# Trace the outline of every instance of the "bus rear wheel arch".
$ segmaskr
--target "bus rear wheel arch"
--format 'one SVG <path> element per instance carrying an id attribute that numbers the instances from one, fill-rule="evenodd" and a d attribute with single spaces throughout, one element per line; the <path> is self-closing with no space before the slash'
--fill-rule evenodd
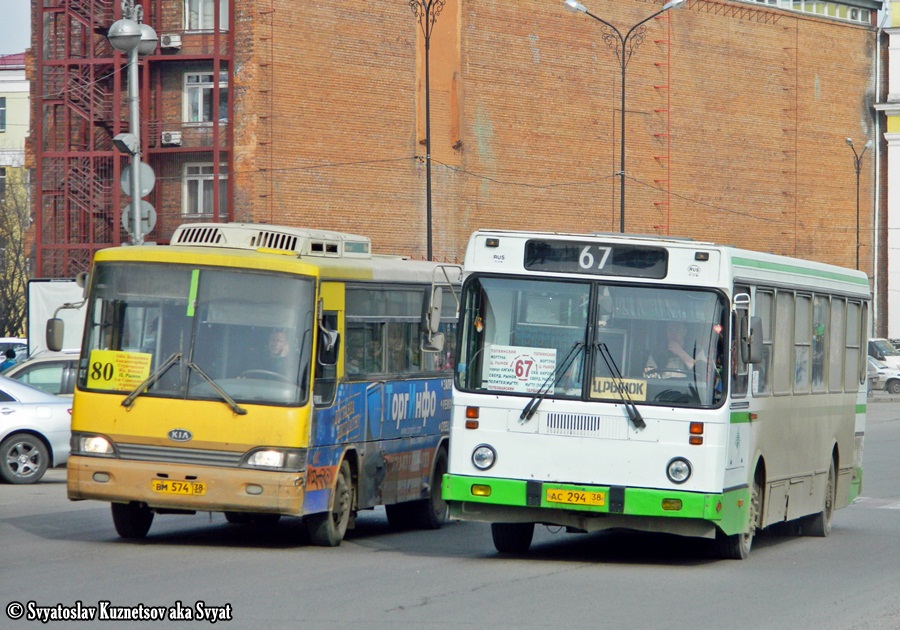
<path id="1" fill-rule="evenodd" d="M 442 499 L 442 483 L 443 475 L 448 471 L 448 459 L 446 449 L 442 446 L 437 451 L 432 469 L 429 498 L 388 505 L 384 508 L 391 528 L 402 530 L 415 528 L 422 529 L 439 529 L 447 521 L 449 513 L 448 503 Z"/>
<path id="2" fill-rule="evenodd" d="M 815 514 L 802 518 L 800 522 L 800 530 L 804 535 L 816 537 L 828 537 L 832 528 L 832 518 L 836 499 L 837 481 L 837 455 L 833 454 L 830 465 L 827 479 L 822 510 Z"/>

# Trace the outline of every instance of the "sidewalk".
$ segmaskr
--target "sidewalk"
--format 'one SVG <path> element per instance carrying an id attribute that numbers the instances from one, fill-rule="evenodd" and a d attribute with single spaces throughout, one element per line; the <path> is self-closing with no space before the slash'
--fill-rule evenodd
<path id="1" fill-rule="evenodd" d="M 867 398 L 867 403 L 883 403 L 900 402 L 900 394 L 891 394 L 883 390 L 876 390 L 871 392 L 870 392 Z"/>

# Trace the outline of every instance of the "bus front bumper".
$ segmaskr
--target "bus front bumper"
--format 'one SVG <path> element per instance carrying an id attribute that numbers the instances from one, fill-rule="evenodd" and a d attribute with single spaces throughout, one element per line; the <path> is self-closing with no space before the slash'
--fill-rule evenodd
<path id="1" fill-rule="evenodd" d="M 643 531 L 665 532 L 692 536 L 713 537 L 717 528 L 729 535 L 743 531 L 749 521 L 749 492 L 746 488 L 720 493 L 703 493 L 649 488 L 594 486 L 446 474 L 442 486 L 442 498 L 449 503 L 451 516 L 465 520 L 489 522 L 530 522 L 563 526 L 585 531 L 619 528 Z"/>
<path id="2" fill-rule="evenodd" d="M 202 467 L 179 464 L 80 456 L 71 456 L 67 465 L 67 493 L 70 500 L 96 500 L 112 502 L 139 502 L 158 510 L 213 511 L 232 511 L 281 514 L 300 516 L 303 512 L 305 489 L 303 472 L 277 472 L 238 468 Z"/>

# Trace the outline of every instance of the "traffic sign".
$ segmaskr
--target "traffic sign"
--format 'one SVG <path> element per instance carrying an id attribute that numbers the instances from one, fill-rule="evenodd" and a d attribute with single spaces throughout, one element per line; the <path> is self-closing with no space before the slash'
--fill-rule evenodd
<path id="1" fill-rule="evenodd" d="M 155 209 L 148 201 L 140 200 L 141 224 L 141 234 L 145 235 L 152 231 L 156 224 L 157 216 Z M 132 204 L 128 204 L 122 210 L 122 226 L 129 235 L 133 234 L 132 226 L 133 224 L 133 208 Z"/>
<path id="2" fill-rule="evenodd" d="M 144 197 L 150 193 L 154 188 L 156 179 L 155 174 L 151 166 L 143 162 L 139 162 L 139 169 L 141 193 L 140 197 Z M 129 165 L 122 169 L 120 179 L 121 186 L 124 193 L 129 197 L 133 197 L 131 175 L 133 166 Z"/>

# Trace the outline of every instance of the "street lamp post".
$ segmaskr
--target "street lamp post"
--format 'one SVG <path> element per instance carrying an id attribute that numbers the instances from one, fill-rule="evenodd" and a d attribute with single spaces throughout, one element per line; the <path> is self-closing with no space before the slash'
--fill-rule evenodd
<path id="1" fill-rule="evenodd" d="M 602 24 L 603 40 L 615 53 L 619 62 L 621 71 L 621 98 L 620 169 L 618 173 L 620 180 L 620 232 L 625 233 L 625 141 L 626 67 L 632 55 L 643 42 L 646 29 L 643 25 L 657 16 L 670 9 L 682 4 L 686 0 L 668 0 L 660 10 L 634 25 L 624 35 L 613 25 L 588 11 L 586 7 L 576 0 L 565 0 L 566 6 L 571 10 L 584 13 Z"/>
<path id="2" fill-rule="evenodd" d="M 129 133 L 117 135 L 114 139 L 114 145 L 121 151 L 131 156 L 131 183 L 132 241 L 135 245 L 143 243 L 141 222 L 142 218 L 141 159 L 139 98 L 139 78 L 138 55 L 146 55 L 155 51 L 158 40 L 155 30 L 148 25 L 142 24 L 143 10 L 141 5 L 134 6 L 134 0 L 122 0 L 122 18 L 111 25 L 107 37 L 113 48 L 128 55 L 128 91 L 130 116 Z"/>
<path id="3" fill-rule="evenodd" d="M 418 21 L 424 36 L 425 64 L 425 88 L 426 176 L 426 241 L 427 259 L 431 261 L 433 257 L 432 236 L 432 195 L 431 162 L 430 106 L 430 66 L 429 62 L 430 40 L 436 20 L 444 7 L 446 0 L 409 0 L 409 5 Z"/>
<path id="4" fill-rule="evenodd" d="M 863 157 L 872 144 L 872 141 L 867 141 L 861 152 L 857 153 L 852 138 L 847 138 L 846 142 L 853 152 L 854 156 L 854 163 L 856 178 L 856 269 L 859 270 L 860 229 L 860 183 L 861 165 Z"/>

